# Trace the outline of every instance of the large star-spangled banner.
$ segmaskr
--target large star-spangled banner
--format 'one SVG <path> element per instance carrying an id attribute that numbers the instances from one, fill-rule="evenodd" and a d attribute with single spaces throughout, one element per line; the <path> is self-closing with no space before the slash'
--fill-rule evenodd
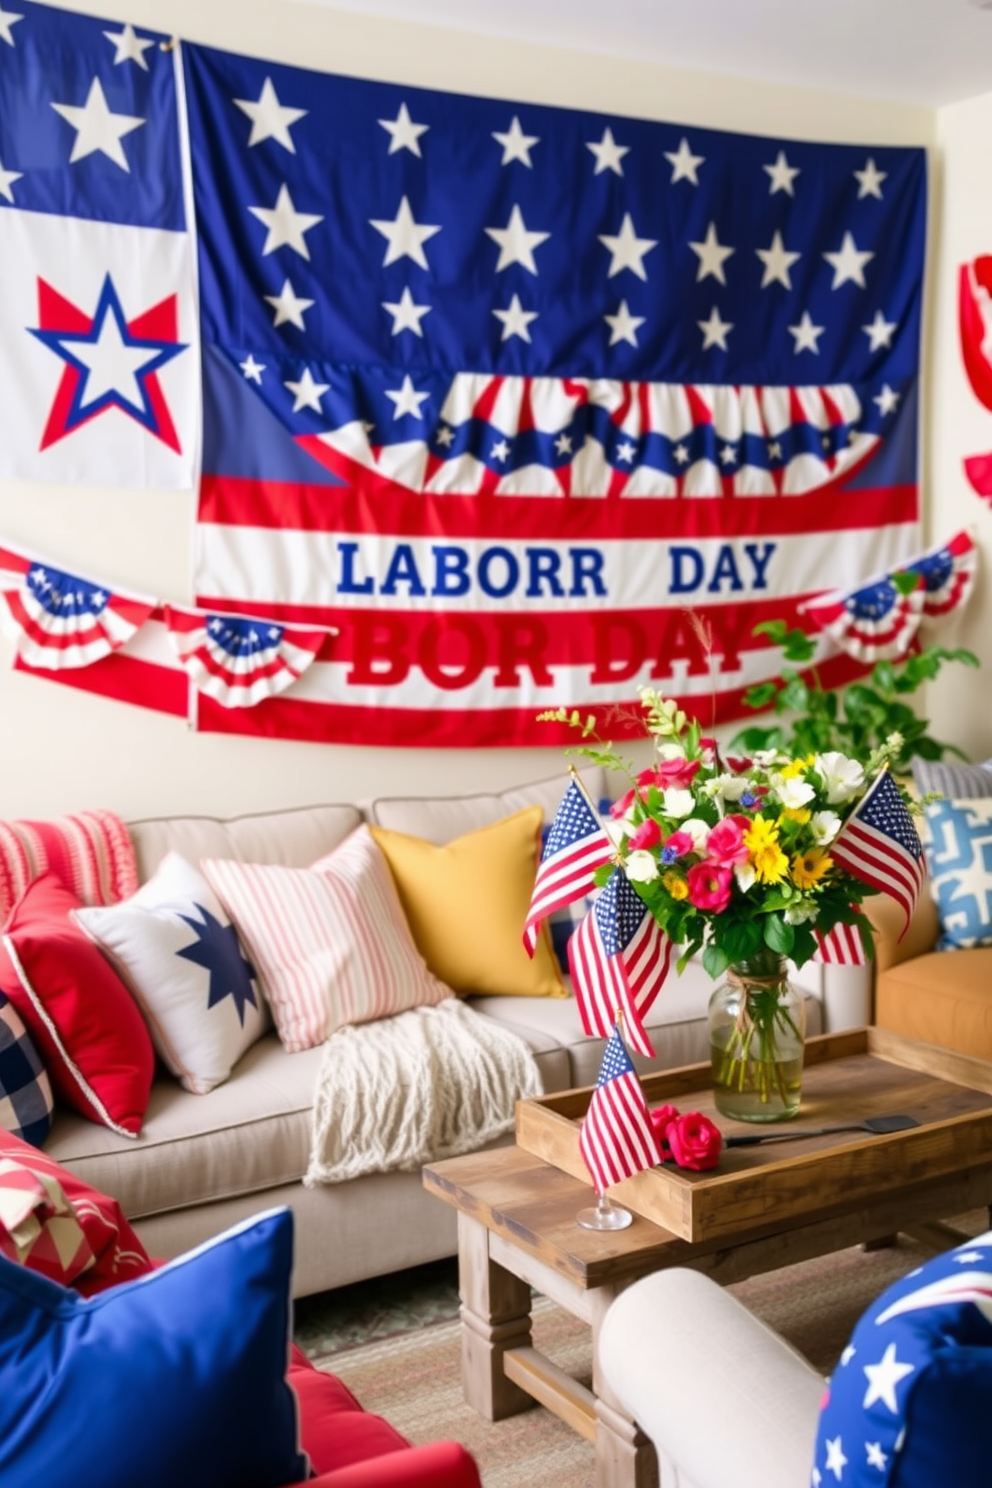
<path id="1" fill-rule="evenodd" d="M 185 205 L 187 193 L 179 119 L 176 57 L 164 37 L 29 3 L 1 13 L 0 40 L 0 259 L 0 404 L 4 411 L 4 438 L 0 445 L 0 474 L 85 485 L 190 486 L 195 480 L 200 403 L 193 243 Z"/>
<path id="2" fill-rule="evenodd" d="M 305 736 L 389 743 L 526 745 L 558 741 L 536 713 L 565 704 L 602 715 L 610 737 L 639 728 L 637 686 L 658 686 L 709 721 L 741 715 L 743 690 L 780 669 L 779 652 L 751 632 L 761 619 L 797 619 L 800 602 L 897 568 L 919 549 L 915 434 L 925 198 L 922 151 L 777 140 L 361 81 L 190 47 L 185 49 L 201 287 L 205 422 L 195 581 L 199 604 L 340 627 L 334 662 L 309 689 Z M 828 685 L 860 670 L 824 633 L 819 660 Z"/>

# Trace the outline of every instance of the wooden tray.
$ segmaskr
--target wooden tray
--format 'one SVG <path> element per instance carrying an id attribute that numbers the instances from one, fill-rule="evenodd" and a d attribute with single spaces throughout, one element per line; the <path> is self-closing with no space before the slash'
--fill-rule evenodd
<path id="1" fill-rule="evenodd" d="M 717 1168 L 698 1174 L 669 1164 L 641 1172 L 610 1189 L 611 1197 L 687 1241 L 711 1240 L 798 1222 L 855 1206 L 865 1198 L 924 1184 L 934 1178 L 992 1162 L 992 1064 L 914 1042 L 883 1030 L 868 1028 L 807 1040 L 801 1109 L 793 1125 L 818 1127 L 883 1114 L 905 1113 L 919 1118 L 920 1127 L 884 1136 L 855 1132 L 740 1149 L 723 1149 Z M 578 1145 L 579 1129 L 593 1092 L 591 1087 L 518 1102 L 515 1139 L 521 1148 L 583 1181 L 591 1181 Z M 713 1102 L 708 1063 L 641 1077 L 648 1106 L 675 1103 L 682 1112 L 701 1111 L 715 1121 L 725 1136 L 765 1129 L 719 1116 Z"/>

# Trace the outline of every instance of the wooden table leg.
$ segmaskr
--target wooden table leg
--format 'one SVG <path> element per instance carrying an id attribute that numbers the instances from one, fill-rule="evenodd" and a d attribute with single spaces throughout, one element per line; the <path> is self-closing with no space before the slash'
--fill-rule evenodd
<path id="1" fill-rule="evenodd" d="M 659 1488 L 659 1465 L 654 1446 L 612 1392 L 600 1371 L 598 1342 L 601 1323 L 610 1303 L 622 1288 L 604 1287 L 591 1294 L 594 1305 L 593 1324 L 593 1388 L 596 1410 L 596 1461 L 595 1488 Z"/>
<path id="2" fill-rule="evenodd" d="M 459 1283 L 461 1302 L 462 1385 L 466 1402 L 483 1417 L 494 1422 L 534 1407 L 537 1401 L 505 1375 L 503 1357 L 507 1350 L 531 1346 L 531 1287 L 490 1258 L 489 1233 L 484 1224 L 459 1211 L 458 1217 Z"/>

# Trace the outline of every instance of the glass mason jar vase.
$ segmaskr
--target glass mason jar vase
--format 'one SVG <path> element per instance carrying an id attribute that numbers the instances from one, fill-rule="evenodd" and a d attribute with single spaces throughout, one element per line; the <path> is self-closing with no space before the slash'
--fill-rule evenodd
<path id="1" fill-rule="evenodd" d="M 793 1117 L 800 1107 L 805 1028 L 805 1001 L 802 991 L 788 980 L 786 959 L 775 953 L 765 950 L 730 968 L 710 998 L 708 1013 L 714 1099 L 717 1111 L 733 1119 L 755 1122 L 781 1121 Z"/>

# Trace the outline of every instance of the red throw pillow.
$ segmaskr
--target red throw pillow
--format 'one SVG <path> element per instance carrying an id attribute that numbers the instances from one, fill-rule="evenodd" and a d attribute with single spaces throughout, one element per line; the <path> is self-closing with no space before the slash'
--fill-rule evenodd
<path id="1" fill-rule="evenodd" d="M 28 1269 L 39 1270 L 87 1296 L 121 1282 L 134 1279 L 154 1269 L 153 1263 L 116 1201 L 96 1190 L 54 1160 L 11 1133 L 0 1130 L 0 1161 L 8 1160 L 44 1180 L 55 1181 L 61 1189 L 81 1230 L 92 1260 L 78 1276 L 70 1274 L 77 1265 L 78 1257 L 68 1257 L 64 1275 L 53 1276 L 50 1250 L 21 1257 Z M 45 1265 L 40 1264 L 44 1253 Z"/>
<path id="2" fill-rule="evenodd" d="M 82 1115 L 127 1137 L 138 1134 L 148 1102 L 156 1062 L 150 1035 L 132 996 L 103 955 L 71 918 L 71 911 L 81 907 L 81 901 L 50 872 L 29 885 L 11 912 L 3 929 L 5 956 L 0 964 L 0 988 L 15 1006 L 38 1049 L 58 1096 Z"/>

